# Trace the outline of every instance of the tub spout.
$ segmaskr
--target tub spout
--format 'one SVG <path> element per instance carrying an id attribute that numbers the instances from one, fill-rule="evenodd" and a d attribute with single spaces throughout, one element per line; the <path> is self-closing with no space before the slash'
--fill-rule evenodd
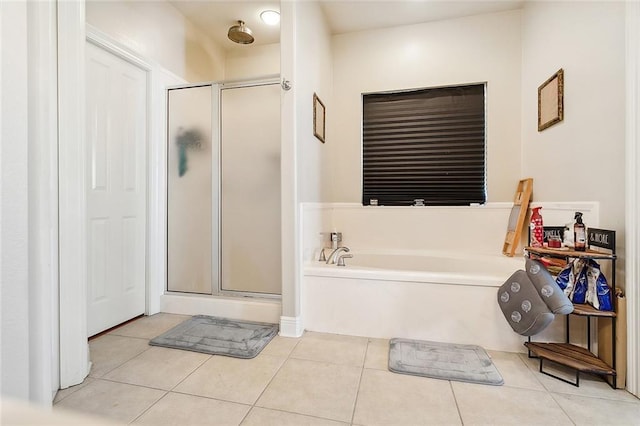
<path id="1" fill-rule="evenodd" d="M 341 254 L 338 258 L 336 264 L 338 266 L 346 266 L 344 259 L 347 258 L 353 258 L 353 255 L 351 254 Z"/>
<path id="2" fill-rule="evenodd" d="M 347 247 L 339 247 L 332 251 L 332 252 L 326 261 L 326 264 L 335 264 L 337 259 L 341 252 L 348 252 L 351 250 Z"/>

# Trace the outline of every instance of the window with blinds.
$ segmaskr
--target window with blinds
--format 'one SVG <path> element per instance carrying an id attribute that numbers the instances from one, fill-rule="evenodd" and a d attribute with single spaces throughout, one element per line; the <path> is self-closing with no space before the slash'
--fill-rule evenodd
<path id="1" fill-rule="evenodd" d="M 461 86 L 425 89 L 390 93 L 363 94 L 363 205 L 468 205 L 472 203 L 486 203 L 485 154 L 485 83 Z"/>

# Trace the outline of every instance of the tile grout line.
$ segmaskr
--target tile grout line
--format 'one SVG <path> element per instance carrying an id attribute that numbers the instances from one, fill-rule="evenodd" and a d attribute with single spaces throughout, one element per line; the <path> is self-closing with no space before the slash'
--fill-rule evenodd
<path id="1" fill-rule="evenodd" d="M 350 424 L 353 425 L 355 417 L 355 414 L 357 407 L 362 380 L 364 373 L 367 353 L 368 353 L 369 346 L 371 342 L 367 338 L 367 343 L 365 347 L 364 355 L 362 361 L 362 366 L 360 370 L 360 373 L 354 401 Z"/>
<path id="2" fill-rule="evenodd" d="M 266 390 L 273 381 L 277 375 L 291 357 L 291 355 L 302 339 L 302 337 L 300 337 L 287 356 L 283 362 L 274 374 L 255 400 L 251 405 L 249 409 L 245 415 L 240 422 L 239 425 L 241 425 L 249 415 L 256 406 L 256 404 L 262 396 Z"/>
<path id="3" fill-rule="evenodd" d="M 82 383 L 70 387 L 82 385 L 85 381 L 89 379 L 93 382 L 94 381 L 103 379 L 108 374 L 150 349 L 150 346 L 143 350 L 143 351 L 128 358 L 121 363 L 107 371 L 99 377 L 91 375 L 91 370 Z M 91 342 L 92 340 L 96 341 L 107 336 L 129 338 L 148 341 L 150 340 L 149 338 L 130 336 L 122 335 L 114 333 L 118 328 L 94 339 L 88 339 L 89 350 L 91 350 Z M 52 403 L 52 407 L 58 404 L 67 398 L 90 384 L 89 382 L 87 384 L 77 389 L 56 401 L 55 402 L 55 395 Z M 124 383 L 106 379 L 105 380 L 116 383 Z M 64 389 L 58 389 L 57 393 Z M 135 318 L 132 322 L 140 318 Z M 128 382 L 123 384 L 129 384 Z M 154 387 L 149 389 L 155 389 Z"/>
<path id="4" fill-rule="evenodd" d="M 358 367 L 358 366 L 351 364 L 347 364 L 338 362 L 334 362 L 329 360 L 324 360 L 320 361 L 316 359 L 300 357 L 292 356 L 290 356 L 290 358 L 298 360 L 317 362 L 322 362 L 328 364 L 340 366 L 347 366 Z M 365 352 L 365 356 L 364 356 L 366 359 L 366 349 Z M 369 342 L 366 342 L 368 347 Z M 363 367 L 364 365 L 364 360 L 363 362 Z M 374 368 L 369 368 L 372 369 L 376 369 Z"/>
<path id="5" fill-rule="evenodd" d="M 608 402 L 616 402 L 636 405 L 640 404 L 640 400 L 626 400 L 599 396 L 584 394 L 573 393 L 561 391 L 548 391 L 549 394 L 559 395 L 573 397 L 592 399 Z M 629 393 L 625 390 L 624 391 L 625 393 Z"/>
<path id="6" fill-rule="evenodd" d="M 105 372 L 102 376 L 98 377 L 94 376 L 91 376 L 91 372 L 88 377 L 91 377 L 95 379 L 103 378 L 104 377 L 110 373 L 121 367 L 128 362 L 141 355 L 145 353 L 151 349 L 151 347 L 148 347 L 141 352 L 127 359 L 121 363 Z"/>
<path id="7" fill-rule="evenodd" d="M 118 383 L 128 384 L 134 386 L 138 386 L 151 389 L 165 391 L 164 395 L 157 400 L 143 411 L 128 424 L 132 424 L 136 421 L 150 410 L 163 399 L 192 374 L 197 370 L 213 356 L 209 356 L 209 357 L 205 359 L 189 373 L 186 377 L 181 380 L 169 390 L 164 389 L 160 389 L 142 385 L 136 385 L 124 382 L 119 382 L 114 380 L 104 379 L 102 380 Z M 136 357 L 141 355 L 151 349 L 151 345 L 149 347 L 139 354 L 133 357 L 124 363 L 123 362 L 120 366 L 124 365 L 127 362 Z M 109 372 L 116 370 L 114 369 L 110 370 Z M 147 342 L 151 339 L 147 339 L 146 338 Z"/>
<path id="8" fill-rule="evenodd" d="M 146 385 L 136 384 L 117 380 L 104 377 L 92 377 L 93 381 L 101 380 L 106 381 L 111 383 L 115 383 L 141 387 L 154 390 L 158 390 L 167 392 L 171 392 L 205 363 L 214 356 L 210 355 L 209 354 L 209 358 L 204 360 L 189 373 L 185 378 L 181 380 L 175 385 L 172 388 L 168 389 L 159 388 Z M 143 352 L 143 353 L 150 349 L 150 348 Z"/>
<path id="9" fill-rule="evenodd" d="M 65 399 L 77 392 L 90 384 L 90 383 L 83 384 L 86 380 L 90 379 L 92 383 L 93 381 L 97 379 L 88 375 L 80 384 L 74 385 L 69 387 L 65 389 L 58 389 L 58 391 L 56 391 L 56 396 L 55 394 L 54 399 L 52 402 L 52 407 L 58 404 L 64 400 Z M 68 394 L 61 398 L 57 401 L 55 401 L 55 399 L 60 391 L 72 388 L 77 386 L 81 386 L 80 387 L 68 393 Z"/>
<path id="10" fill-rule="evenodd" d="M 169 393 L 169 391 L 165 391 L 164 395 L 163 395 L 157 400 L 144 410 L 141 413 L 128 423 L 128 424 L 132 424 L 140 418 L 150 410 L 159 402 L 165 398 Z"/>
<path id="11" fill-rule="evenodd" d="M 166 392 L 170 392 L 166 389 L 158 388 L 145 385 L 135 384 L 121 381 L 113 380 L 115 379 L 100 378 L 96 378 L 95 377 L 94 382 L 100 381 L 112 383 L 116 384 L 120 384 L 128 386 L 132 386 L 142 388 L 159 391 Z"/>
<path id="12" fill-rule="evenodd" d="M 109 333 L 105 335 L 95 339 L 96 340 L 98 340 L 106 336 L 117 337 L 123 337 L 141 340 L 146 340 L 147 342 L 153 338 L 134 336 L 127 335 L 123 334 Z"/>
<path id="13" fill-rule="evenodd" d="M 562 405 L 554 396 L 552 392 L 547 392 L 551 398 L 558 406 L 561 410 L 567 417 L 573 425 L 576 425 L 576 423 L 571 416 L 567 413 Z"/>
<path id="14" fill-rule="evenodd" d="M 189 396 L 197 398 L 205 399 L 210 400 L 237 405 L 241 405 L 252 408 L 251 405 L 246 403 L 228 400 L 223 399 L 219 398 L 196 394 L 191 393 L 184 391 L 172 390 L 168 392 L 170 393 L 180 395 Z"/>
<path id="15" fill-rule="evenodd" d="M 454 400 L 461 424 L 462 425 L 464 426 L 464 421 L 462 417 L 461 411 L 459 406 L 453 385 L 452 381 L 449 380 L 450 387 Z"/>
<path id="16" fill-rule="evenodd" d="M 206 363 L 215 357 L 215 355 L 209 354 L 207 358 L 205 359 L 181 380 L 168 391 L 172 392 L 185 381 L 190 377 Z M 179 350 L 181 349 L 176 349 Z"/>

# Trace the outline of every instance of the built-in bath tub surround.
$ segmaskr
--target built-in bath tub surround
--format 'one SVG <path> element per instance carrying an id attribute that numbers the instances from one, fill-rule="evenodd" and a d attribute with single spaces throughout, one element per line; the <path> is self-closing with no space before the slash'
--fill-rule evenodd
<path id="1" fill-rule="evenodd" d="M 517 352 L 524 352 L 524 338 L 514 333 L 505 320 L 496 301 L 497 288 L 516 270 L 525 267 L 520 249 L 513 259 L 500 254 L 512 203 L 491 203 L 481 206 L 453 207 L 373 207 L 340 203 L 302 205 L 301 242 L 302 246 L 300 280 L 302 324 L 306 330 L 381 338 L 395 337 L 479 345 L 487 349 Z M 571 219 L 575 211 L 588 211 L 592 227 L 598 223 L 598 203 L 579 203 L 541 203 L 545 224 L 562 225 Z M 342 245 L 348 246 L 353 257 L 345 261 L 346 266 L 329 265 L 318 261 L 320 248 L 328 246 L 327 232 L 342 231 Z M 535 338 L 551 341 L 562 341 L 562 321 L 557 321 Z"/>
<path id="2" fill-rule="evenodd" d="M 311 261 L 305 264 L 304 273 L 303 306 L 305 329 L 310 330 L 381 338 L 400 337 L 456 343 L 478 344 L 490 349 L 522 351 L 523 338 L 513 333 L 503 318 L 495 301 L 497 288 L 516 270 L 523 267 L 523 258 L 507 258 L 500 256 L 465 256 L 442 253 L 359 253 L 352 250 L 353 256 L 344 267 Z"/>
<path id="3" fill-rule="evenodd" d="M 352 258 L 346 259 L 345 266 L 328 265 L 324 262 L 306 262 L 304 272 L 306 276 L 333 277 L 364 279 L 372 279 L 384 281 L 421 282 L 434 282 L 444 284 L 499 287 L 514 270 L 524 267 L 522 257 L 511 258 L 507 257 L 475 255 L 461 255 L 453 253 L 423 252 L 396 252 L 392 253 L 370 252 L 355 252 L 351 250 Z"/>

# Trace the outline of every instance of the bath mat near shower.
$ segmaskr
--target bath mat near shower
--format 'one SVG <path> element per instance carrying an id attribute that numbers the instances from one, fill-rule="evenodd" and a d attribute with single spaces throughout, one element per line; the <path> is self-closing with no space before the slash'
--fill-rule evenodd
<path id="1" fill-rule="evenodd" d="M 202 315 L 197 315 L 166 332 L 152 339 L 149 343 L 151 345 L 186 350 L 203 353 L 249 359 L 258 355 L 261 351 L 278 333 L 278 325 L 265 323 L 241 321 Z"/>
<path id="2" fill-rule="evenodd" d="M 482 347 L 474 345 L 465 345 L 395 338 L 390 340 L 389 362 L 388 367 L 390 371 L 402 374 L 406 374 L 440 379 L 492 385 L 500 385 L 504 383 L 503 379 L 486 352 Z"/>

